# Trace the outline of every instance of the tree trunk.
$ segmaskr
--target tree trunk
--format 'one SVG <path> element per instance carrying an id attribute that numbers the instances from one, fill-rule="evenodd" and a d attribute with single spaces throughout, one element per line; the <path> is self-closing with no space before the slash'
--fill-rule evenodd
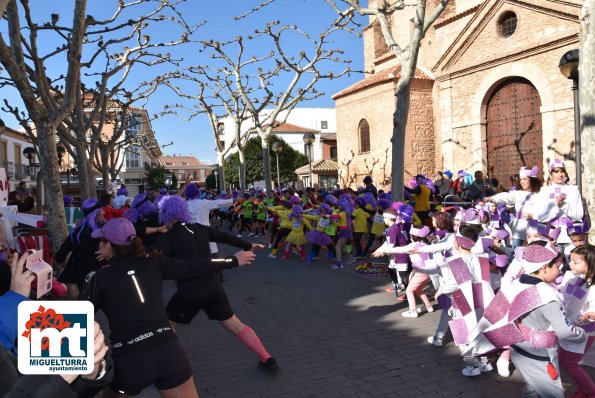
<path id="1" fill-rule="evenodd" d="M 586 198 L 588 212 L 591 216 L 595 216 L 595 152 L 590 146 L 595 140 L 595 64 L 594 60 L 595 54 L 595 0 L 585 0 L 580 13 L 580 50 L 579 83 L 580 125 L 582 143 L 589 143 L 589 145 L 582 145 L 582 165 L 577 165 L 577 167 L 583 167 L 582 181 L 583 193 L 582 191 L 583 198 Z M 590 239 L 591 243 L 595 243 L 595 237 L 592 233 Z"/>
<path id="2" fill-rule="evenodd" d="M 81 199 L 84 200 L 91 197 L 95 197 L 95 185 L 91 185 L 92 177 L 89 163 L 86 157 L 87 152 L 84 145 L 79 145 L 75 146 L 76 154 L 79 186 Z"/>
<path id="3" fill-rule="evenodd" d="M 410 100 L 410 92 L 413 74 L 407 71 L 406 64 L 403 64 L 401 77 L 398 82 L 396 97 L 396 110 L 393 116 L 393 134 L 391 139 L 392 145 L 392 174 L 391 185 L 392 197 L 394 201 L 404 201 L 404 158 L 405 140 L 407 123 Z"/>
<path id="4" fill-rule="evenodd" d="M 224 168 L 225 164 L 225 160 L 222 152 L 217 152 L 217 163 L 220 167 L 219 166 L 218 185 L 219 191 L 221 191 L 225 190 L 225 173 Z"/>
<path id="5" fill-rule="evenodd" d="M 245 159 L 245 155 L 243 150 L 239 150 L 239 182 L 240 190 L 242 194 L 245 192 L 246 188 L 246 176 Z"/>
<path id="6" fill-rule="evenodd" d="M 46 124 L 42 123 L 35 123 L 37 131 L 39 155 L 45 195 L 47 212 L 47 223 L 54 252 L 58 250 L 67 235 L 67 226 L 63 200 L 63 196 L 57 159 L 56 140 L 55 130 Z"/>
<path id="7" fill-rule="evenodd" d="M 264 168 L 265 189 L 267 194 L 272 190 L 271 178 L 270 157 L 268 141 L 268 136 L 266 139 L 262 139 L 262 156 L 263 160 Z"/>

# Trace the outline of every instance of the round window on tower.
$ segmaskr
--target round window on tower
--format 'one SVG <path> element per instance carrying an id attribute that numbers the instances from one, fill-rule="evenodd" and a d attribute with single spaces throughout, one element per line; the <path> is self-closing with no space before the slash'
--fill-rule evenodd
<path id="1" fill-rule="evenodd" d="M 499 35 L 505 38 L 512 36 L 515 31 L 517 27 L 517 17 L 515 13 L 511 11 L 506 11 L 499 17 L 497 25 Z"/>

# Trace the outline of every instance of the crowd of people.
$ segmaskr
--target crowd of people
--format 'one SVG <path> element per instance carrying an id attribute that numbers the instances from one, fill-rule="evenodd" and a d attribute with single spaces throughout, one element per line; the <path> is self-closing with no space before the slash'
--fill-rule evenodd
<path id="1" fill-rule="evenodd" d="M 219 323 L 257 356 L 259 369 L 276 370 L 277 364 L 252 328 L 242 323 L 233 310 L 225 292 L 221 270 L 249 264 L 255 260 L 254 250 L 269 248 L 269 257 L 286 260 L 295 255 L 308 267 L 322 265 L 321 251 L 325 249 L 327 266 L 336 271 L 365 259 L 387 257 L 390 283 L 386 290 L 395 294 L 395 300 L 409 304 L 401 316 L 414 319 L 424 312 L 442 311 L 434 334 L 428 337 L 428 343 L 440 348 L 450 328 L 454 343 L 461 348 L 464 376 L 475 377 L 492 370 L 494 361 L 500 377 L 510 377 L 510 361 L 526 381 L 525 394 L 546 397 L 564 397 L 559 369 L 564 369 L 575 385 L 574 397 L 595 397 L 595 384 L 578 364 L 595 339 L 595 247 L 587 243 L 590 225 L 579 190 L 569 182 L 564 163 L 556 159 L 549 167 L 547 184 L 542 180 L 538 167 L 520 169 L 514 189 L 506 191 L 498 181 L 486 180 L 480 170 L 472 176 L 461 169 L 454 180 L 452 171 L 437 172 L 434 182 L 422 175 L 414 176 L 404 189 L 405 202 L 395 202 L 389 192 L 378 191 L 369 175 L 358 190 L 283 190 L 267 192 L 255 188 L 245 192 L 205 190 L 188 181 L 176 196 L 156 189 L 129 199 L 124 186 L 115 198 L 110 195 L 85 200 L 81 206 L 83 217 L 54 256 L 64 269 L 57 280 L 68 285 L 71 299 L 88 299 L 108 316 L 114 376 L 106 373 L 104 396 L 134 395 L 153 383 L 163 396 L 198 397 L 190 366 L 174 331 L 178 324 L 188 324 L 201 309 Z M 161 283 L 165 279 L 177 280 L 177 291 L 166 305 L 162 302 Z M 218 259 L 217 242 L 240 248 L 234 256 Z M 13 290 L 0 299 L 24 300 L 28 294 Z M 15 352 L 14 339 L 0 339 L 8 354 Z M 0 335 L 11 336 L 13 324 L 3 324 Z"/>

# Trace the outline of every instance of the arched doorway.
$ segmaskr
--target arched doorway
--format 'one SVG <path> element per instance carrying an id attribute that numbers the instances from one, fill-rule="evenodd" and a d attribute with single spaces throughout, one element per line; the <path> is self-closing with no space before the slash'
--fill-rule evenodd
<path id="1" fill-rule="evenodd" d="M 531 167 L 543 165 L 542 130 L 542 120 L 540 111 L 541 103 L 538 91 L 528 80 L 519 77 L 508 79 L 501 83 L 494 91 L 487 103 L 486 118 L 487 162 L 489 176 L 497 178 L 506 188 L 511 185 L 510 177 L 518 172 L 521 166 Z"/>

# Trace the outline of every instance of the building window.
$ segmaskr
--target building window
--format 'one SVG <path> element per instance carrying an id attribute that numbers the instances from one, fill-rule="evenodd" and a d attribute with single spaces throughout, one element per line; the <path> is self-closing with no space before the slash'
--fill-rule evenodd
<path id="1" fill-rule="evenodd" d="M 134 115 L 128 115 L 126 118 L 126 135 L 130 137 L 136 136 L 141 130 L 141 118 Z"/>
<path id="2" fill-rule="evenodd" d="M 364 119 L 362 119 L 359 124 L 358 130 L 359 142 L 359 153 L 364 153 L 370 151 L 370 131 L 368 122 Z"/>
<path id="3" fill-rule="evenodd" d="M 330 147 L 330 155 L 331 159 L 336 160 L 337 160 L 337 147 Z"/>
<path id="4" fill-rule="evenodd" d="M 321 129 L 328 129 L 328 121 L 321 121 Z"/>
<path id="5" fill-rule="evenodd" d="M 320 175 L 319 178 L 319 188 L 333 189 L 338 180 L 336 176 L 328 176 Z"/>
<path id="6" fill-rule="evenodd" d="M 517 27 L 517 17 L 515 13 L 511 11 L 504 12 L 499 18 L 497 25 L 498 30 L 498 34 L 503 37 L 506 38 L 510 37 L 515 31 Z"/>
<path id="7" fill-rule="evenodd" d="M 142 150 L 140 146 L 136 145 L 132 145 L 126 149 L 125 156 L 126 164 L 126 168 L 137 168 L 141 167 L 142 161 L 141 163 L 142 157 Z"/>

